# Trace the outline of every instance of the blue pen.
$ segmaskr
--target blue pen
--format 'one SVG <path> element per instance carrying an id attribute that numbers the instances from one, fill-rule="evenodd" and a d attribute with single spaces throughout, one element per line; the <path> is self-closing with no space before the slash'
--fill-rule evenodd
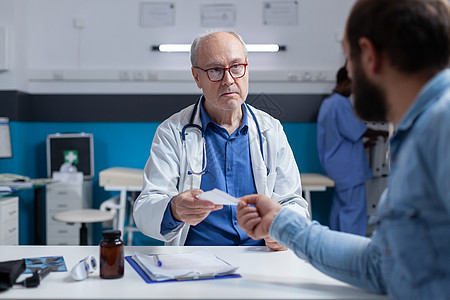
<path id="1" fill-rule="evenodd" d="M 158 255 L 156 254 L 153 255 L 156 265 L 157 264 L 160 268 L 162 265 L 162 264 L 161 260 L 160 260 Z"/>

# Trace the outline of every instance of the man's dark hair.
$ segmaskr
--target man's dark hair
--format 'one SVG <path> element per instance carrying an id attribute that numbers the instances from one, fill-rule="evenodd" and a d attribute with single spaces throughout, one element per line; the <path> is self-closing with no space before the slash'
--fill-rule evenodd
<path id="1" fill-rule="evenodd" d="M 350 46 L 350 57 L 358 59 L 361 51 L 358 42 L 361 37 L 366 37 L 372 41 L 376 49 L 386 55 L 394 68 L 404 72 L 411 73 L 432 68 L 444 69 L 448 64 L 450 53 L 450 12 L 448 0 L 360 0 L 354 5 L 347 22 L 346 36 Z"/>
<path id="2" fill-rule="evenodd" d="M 346 81 L 350 81 L 346 67 L 341 67 L 338 71 L 336 75 L 336 82 L 338 85 L 344 83 Z"/>

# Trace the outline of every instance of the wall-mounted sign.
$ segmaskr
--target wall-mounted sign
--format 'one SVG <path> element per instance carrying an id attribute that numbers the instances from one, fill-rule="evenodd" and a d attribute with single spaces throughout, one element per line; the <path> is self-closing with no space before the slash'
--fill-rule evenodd
<path id="1" fill-rule="evenodd" d="M 280 1 L 274 2 L 264 2 L 264 25 L 273 25 L 294 26 L 298 24 L 298 1 Z"/>
<path id="2" fill-rule="evenodd" d="M 141 5 L 140 17 L 141 15 L 140 24 L 141 27 L 154 27 L 175 26 L 175 3 L 161 3 L 147 2 L 143 2 Z"/>
<path id="3" fill-rule="evenodd" d="M 203 5 L 201 8 L 201 23 L 203 27 L 232 27 L 235 25 L 236 15 L 236 10 L 234 5 L 230 5 L 226 4 L 222 5 L 217 3 L 216 5 Z"/>

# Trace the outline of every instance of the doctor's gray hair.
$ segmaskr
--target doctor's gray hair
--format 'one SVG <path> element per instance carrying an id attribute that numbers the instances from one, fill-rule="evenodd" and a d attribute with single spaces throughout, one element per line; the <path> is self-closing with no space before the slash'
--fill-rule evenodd
<path id="1" fill-rule="evenodd" d="M 242 45 L 244 50 L 245 57 L 247 60 L 248 54 L 247 49 L 245 44 L 241 36 L 235 32 L 231 31 L 223 31 L 215 30 L 217 31 L 212 31 L 200 34 L 196 36 L 191 45 L 190 54 L 190 58 L 192 66 L 197 66 L 198 60 L 198 50 L 200 46 L 200 45 L 204 39 L 214 33 L 221 32 L 225 32 L 230 34 L 234 36 Z"/>

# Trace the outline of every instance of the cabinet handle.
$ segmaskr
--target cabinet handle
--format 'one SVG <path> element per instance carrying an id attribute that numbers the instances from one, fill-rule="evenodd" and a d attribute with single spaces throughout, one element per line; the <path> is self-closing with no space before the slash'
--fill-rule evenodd
<path id="1" fill-rule="evenodd" d="M 67 195 L 67 191 L 58 191 L 57 194 L 60 195 Z"/>
<path id="2" fill-rule="evenodd" d="M 11 228 L 7 231 L 10 233 L 14 232 L 18 229 L 15 227 Z"/>
<path id="3" fill-rule="evenodd" d="M 65 230 L 58 230 L 58 233 L 66 233 L 69 231 Z"/>
<path id="4" fill-rule="evenodd" d="M 17 210 L 11 210 L 13 211 L 9 211 L 8 214 L 11 216 L 15 214 L 17 214 Z"/>
<path id="5" fill-rule="evenodd" d="M 69 206 L 66 204 L 58 204 L 57 207 L 60 208 L 66 208 Z"/>

